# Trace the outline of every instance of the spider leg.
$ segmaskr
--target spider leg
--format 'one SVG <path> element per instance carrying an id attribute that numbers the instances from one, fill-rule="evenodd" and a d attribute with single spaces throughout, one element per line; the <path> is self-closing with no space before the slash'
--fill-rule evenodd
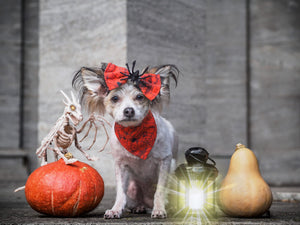
<path id="1" fill-rule="evenodd" d="M 150 66 L 146 67 L 143 71 L 142 74 L 139 75 L 142 76 L 143 75 L 148 71 L 149 67 Z M 142 79 L 141 77 L 140 79 Z"/>
<path id="2" fill-rule="evenodd" d="M 90 120 L 89 118 L 82 126 L 78 131 L 75 132 L 80 133 L 84 130 L 84 129 L 86 125 Z"/>
<path id="3" fill-rule="evenodd" d="M 127 73 L 119 72 L 123 75 L 127 77 L 125 78 L 120 79 L 122 80 L 127 80 L 130 76 L 130 74 L 125 74 Z"/>
<path id="4" fill-rule="evenodd" d="M 92 157 L 86 153 L 83 149 L 79 144 L 77 137 L 77 136 L 76 134 L 74 139 L 75 141 L 75 145 L 78 150 L 81 151 L 88 160 L 93 161 L 98 160 L 98 158 L 96 157 Z"/>
<path id="5" fill-rule="evenodd" d="M 133 64 L 132 67 L 132 71 L 130 72 L 130 69 L 128 63 L 126 63 L 127 68 L 130 73 L 135 73 L 134 72 L 135 64 L 136 64 L 136 60 L 134 60 L 132 64 Z"/>
<path id="6" fill-rule="evenodd" d="M 89 148 L 86 150 L 90 150 L 91 148 L 94 144 L 96 140 L 97 133 L 97 129 L 98 130 L 95 122 L 93 121 L 91 121 L 91 124 L 93 124 L 95 128 L 95 132 L 93 141 Z"/>
<path id="7" fill-rule="evenodd" d="M 105 119 L 105 118 L 98 115 L 97 114 L 96 118 L 99 122 L 103 122 L 103 121 L 107 123 L 111 128 L 112 126 L 109 121 Z"/>
<path id="8" fill-rule="evenodd" d="M 109 136 L 106 128 L 103 122 L 101 120 L 102 124 L 102 125 L 104 129 L 106 136 L 106 141 L 104 145 L 98 152 L 102 152 L 105 148 L 109 140 Z"/>
<path id="9" fill-rule="evenodd" d="M 146 76 L 139 78 L 140 80 L 145 79 L 150 77 L 150 75 L 149 75 L 147 76 Z"/>
<path id="10" fill-rule="evenodd" d="M 92 121 L 89 121 L 90 123 L 88 130 L 84 136 L 80 141 L 81 142 L 88 136 L 90 129 L 91 131 L 92 125 Z"/>

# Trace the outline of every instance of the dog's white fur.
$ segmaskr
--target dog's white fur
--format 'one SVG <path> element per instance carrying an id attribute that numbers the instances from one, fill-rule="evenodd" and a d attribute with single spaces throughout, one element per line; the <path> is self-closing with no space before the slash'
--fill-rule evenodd
<path id="1" fill-rule="evenodd" d="M 126 127 L 128 126 L 133 127 L 139 125 L 151 109 L 157 126 L 157 136 L 153 147 L 146 160 L 141 159 L 127 151 L 118 140 L 113 129 L 112 130 L 110 140 L 111 151 L 115 162 L 115 169 L 117 194 L 115 203 L 111 209 L 105 212 L 104 218 L 120 218 L 125 207 L 126 207 L 137 213 L 145 212 L 145 208 L 152 208 L 152 218 L 166 218 L 165 199 L 165 188 L 167 184 L 168 173 L 170 172 L 171 163 L 177 152 L 177 138 L 173 126 L 165 119 L 160 114 L 153 106 L 162 104 L 163 97 L 169 97 L 169 76 L 175 76 L 174 71 L 178 72 L 177 68 L 170 65 L 150 69 L 150 72 L 160 74 L 162 82 L 162 86 L 160 96 L 152 102 L 146 98 L 138 88 L 129 82 L 114 90 L 108 92 L 103 76 L 103 69 L 92 69 L 82 68 L 75 76 L 73 82 L 79 80 L 81 81 L 83 91 L 82 97 L 90 111 L 108 112 L 114 119 L 118 123 Z M 134 115 L 129 116 L 124 113 L 127 107 L 134 111 Z"/>

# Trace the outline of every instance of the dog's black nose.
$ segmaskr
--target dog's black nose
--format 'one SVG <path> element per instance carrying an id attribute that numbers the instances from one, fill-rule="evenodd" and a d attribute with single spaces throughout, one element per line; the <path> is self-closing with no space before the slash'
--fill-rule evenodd
<path id="1" fill-rule="evenodd" d="M 124 112 L 123 112 L 126 117 L 130 118 L 134 116 L 135 114 L 135 112 L 133 108 L 132 107 L 128 107 L 124 109 Z"/>

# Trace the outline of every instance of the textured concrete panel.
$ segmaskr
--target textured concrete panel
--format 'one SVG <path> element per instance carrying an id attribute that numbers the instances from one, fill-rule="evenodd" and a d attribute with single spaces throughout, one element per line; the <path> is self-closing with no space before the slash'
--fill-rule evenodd
<path id="1" fill-rule="evenodd" d="M 205 130 L 205 140 L 209 149 L 215 154 L 227 155 L 231 155 L 236 144 L 239 142 L 247 144 L 246 135 L 246 103 L 246 47 L 246 31 L 245 27 L 246 23 L 246 11 L 245 1 L 237 1 L 233 4 L 229 1 L 207 1 L 206 28 L 207 32 L 206 39 L 206 63 L 205 96 L 207 116 Z"/>
<path id="2" fill-rule="evenodd" d="M 63 112 L 64 106 L 62 102 L 62 95 L 58 92 L 61 89 L 68 93 L 71 89 L 71 81 L 75 72 L 83 66 L 97 66 L 104 61 L 109 61 L 119 64 L 125 64 L 126 50 L 126 5 L 124 0 L 115 0 L 111 1 L 101 0 L 86 1 L 76 0 L 62 1 L 58 0 L 50 1 L 42 0 L 40 3 L 40 30 L 39 42 L 40 46 L 39 51 L 40 61 L 39 80 L 39 141 L 47 134 L 58 118 Z M 112 184 L 114 181 L 114 176 L 113 163 L 109 154 L 103 153 L 99 154 L 95 151 L 91 151 L 90 154 L 99 156 L 100 160 L 91 164 L 97 168 L 103 175 L 106 184 Z M 99 132 L 97 143 L 93 149 L 100 149 L 104 141 Z M 76 157 L 84 160 L 81 153 L 77 150 L 73 149 Z M 86 149 L 92 141 L 90 138 L 82 145 Z"/>
<path id="3" fill-rule="evenodd" d="M 252 1 L 251 6 L 251 69 L 252 73 L 251 86 L 251 135 L 253 149 L 257 151 L 263 173 L 269 182 L 276 185 L 285 184 L 300 184 L 300 83 L 300 9 L 300 5 L 298 1 L 266 1 Z"/>
<path id="4" fill-rule="evenodd" d="M 38 47 L 39 39 L 39 0 L 26 0 L 24 6 L 24 19 L 23 23 L 25 32 L 24 33 L 24 71 L 23 110 L 23 128 L 22 147 L 28 151 L 29 155 L 30 163 L 30 170 L 36 169 L 36 158 L 35 151 L 38 144 L 38 110 L 39 76 L 39 45 Z"/>
<path id="5" fill-rule="evenodd" d="M 1 69 L 0 84 L 0 136 L 0 148 L 19 148 L 19 120 L 20 114 L 19 110 L 20 98 L 20 66 L 21 34 L 21 0 L 3 1 L 0 2 L 0 54 L 0 65 Z"/>

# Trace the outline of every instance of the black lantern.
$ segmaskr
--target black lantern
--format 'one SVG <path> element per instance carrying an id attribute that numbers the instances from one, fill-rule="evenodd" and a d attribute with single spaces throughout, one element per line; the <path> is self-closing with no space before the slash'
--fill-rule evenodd
<path id="1" fill-rule="evenodd" d="M 176 206 L 178 213 L 189 214 L 205 214 L 208 218 L 210 215 L 214 215 L 216 203 L 216 182 L 215 182 L 218 172 L 215 161 L 210 158 L 208 152 L 204 148 L 198 147 L 189 148 L 185 153 L 187 164 L 183 164 L 179 165 L 175 171 L 175 175 L 177 178 L 177 189 Z M 208 160 L 210 161 L 208 164 Z"/>

